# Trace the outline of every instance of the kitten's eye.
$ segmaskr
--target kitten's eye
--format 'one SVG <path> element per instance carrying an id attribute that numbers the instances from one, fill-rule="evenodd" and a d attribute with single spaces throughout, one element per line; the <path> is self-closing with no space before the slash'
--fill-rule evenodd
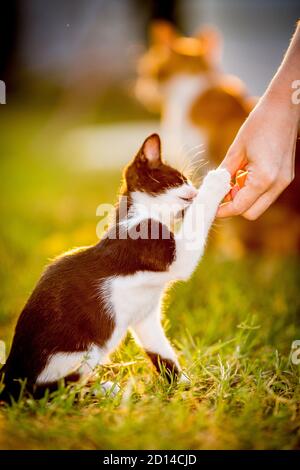
<path id="1" fill-rule="evenodd" d="M 187 189 L 182 197 L 181 195 L 180 198 L 180 199 L 184 201 L 189 203 L 192 202 L 197 195 L 198 191 L 194 188 L 192 187 L 188 189 Z"/>
<path id="2" fill-rule="evenodd" d="M 189 202 L 194 198 L 192 197 L 181 197 L 179 198 L 183 200 L 184 201 Z"/>
<path id="3" fill-rule="evenodd" d="M 151 175 L 149 175 L 152 180 L 159 184 L 160 182 L 160 181 L 156 179 L 156 178 Z"/>

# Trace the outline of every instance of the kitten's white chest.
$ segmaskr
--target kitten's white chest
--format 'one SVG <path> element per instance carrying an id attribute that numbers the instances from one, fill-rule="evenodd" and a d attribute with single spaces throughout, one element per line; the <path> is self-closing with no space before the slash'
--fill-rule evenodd
<path id="1" fill-rule="evenodd" d="M 132 275 L 119 276 L 110 280 L 110 299 L 112 312 L 116 322 L 117 328 L 127 328 L 131 325 L 139 321 L 149 315 L 157 306 L 160 300 L 164 287 L 160 280 L 160 273 L 154 273 L 140 272 Z"/>

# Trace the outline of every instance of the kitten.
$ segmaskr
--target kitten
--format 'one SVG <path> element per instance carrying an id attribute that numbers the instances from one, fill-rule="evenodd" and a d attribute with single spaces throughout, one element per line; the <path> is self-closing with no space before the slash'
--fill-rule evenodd
<path id="1" fill-rule="evenodd" d="M 146 139 L 133 161 L 125 168 L 123 188 L 115 220 L 98 244 L 61 256 L 46 268 L 23 310 L 18 320 L 11 350 L 4 369 L 4 379 L 5 389 L 2 398 L 17 397 L 20 391 L 19 379 L 27 379 L 27 388 L 32 393 L 44 392 L 46 388 L 52 390 L 60 379 L 71 381 L 88 378 L 93 374 L 95 367 L 104 363 L 111 352 L 117 347 L 129 328 L 158 370 L 163 366 L 168 375 L 184 380 L 177 357 L 161 326 L 161 309 L 162 297 L 170 282 L 178 280 L 187 280 L 194 271 L 203 252 L 206 238 L 219 204 L 230 188 L 230 175 L 225 169 L 219 169 L 208 172 L 198 192 L 182 174 L 162 161 L 159 136 L 154 134 Z M 178 231 L 174 231 L 173 226 L 179 218 L 182 222 Z M 128 203 L 124 211 L 124 199 Z"/>

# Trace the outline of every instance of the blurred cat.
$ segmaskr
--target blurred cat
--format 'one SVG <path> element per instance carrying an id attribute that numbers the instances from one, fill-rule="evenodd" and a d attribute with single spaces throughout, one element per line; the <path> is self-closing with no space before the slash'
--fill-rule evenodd
<path id="1" fill-rule="evenodd" d="M 183 148 L 187 150 L 198 149 L 202 143 L 205 150 L 205 158 L 214 163 L 220 163 L 239 128 L 246 118 L 253 106 L 255 100 L 249 97 L 245 86 L 237 77 L 225 75 L 220 68 L 221 47 L 222 41 L 219 32 L 211 27 L 205 27 L 194 37 L 182 37 L 169 22 L 157 21 L 152 24 L 150 32 L 150 47 L 140 60 L 138 67 L 138 77 L 136 85 L 136 96 L 151 110 L 161 112 L 161 129 L 166 148 L 166 154 L 179 159 L 182 158 Z"/>

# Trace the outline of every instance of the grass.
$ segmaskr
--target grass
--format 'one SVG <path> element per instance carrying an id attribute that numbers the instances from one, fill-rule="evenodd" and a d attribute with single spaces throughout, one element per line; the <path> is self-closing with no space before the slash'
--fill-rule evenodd
<path id="1" fill-rule="evenodd" d="M 46 399 L 38 401 L 21 399 L 10 408 L 0 407 L 0 449 L 269 449 L 294 449 L 300 447 L 300 404 L 299 366 L 290 363 L 291 342 L 300 338 L 299 317 L 300 304 L 299 291 L 300 266 L 298 258 L 278 257 L 274 258 L 252 255 L 238 260 L 222 259 L 216 250 L 210 249 L 190 282 L 176 285 L 167 296 L 164 322 L 168 334 L 179 353 L 181 362 L 191 377 L 192 383 L 189 389 L 167 384 L 156 375 L 145 356 L 129 335 L 114 356 L 112 363 L 98 373 L 121 384 L 122 392 L 118 397 L 94 396 L 90 391 L 78 390 L 61 388 L 49 403 Z M 39 147 L 34 145 L 37 132 L 41 127 L 41 118 L 13 114 L 0 123 L 5 136 L 1 141 L 1 212 L 0 277 L 1 287 L 0 310 L 0 338 L 9 346 L 16 320 L 45 263 L 59 253 L 72 247 L 96 242 L 96 207 L 101 202 L 113 202 L 119 183 L 120 173 L 87 172 L 82 174 L 69 168 L 57 159 L 50 146 Z"/>

